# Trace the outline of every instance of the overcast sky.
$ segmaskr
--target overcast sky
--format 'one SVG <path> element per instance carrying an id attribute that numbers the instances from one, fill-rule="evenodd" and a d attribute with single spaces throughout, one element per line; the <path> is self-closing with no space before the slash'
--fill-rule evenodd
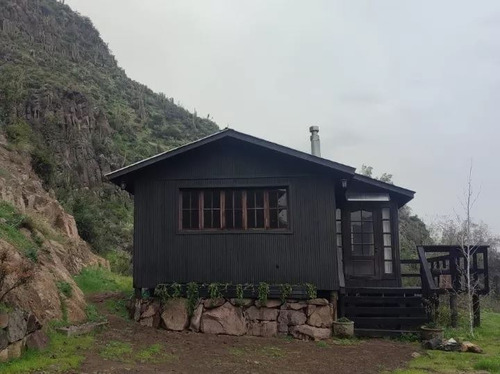
<path id="1" fill-rule="evenodd" d="M 362 163 L 373 166 L 376 175 L 386 172 L 393 174 L 395 184 L 418 191 L 410 206 L 429 223 L 438 215 L 460 212 L 459 199 L 462 195 L 471 158 L 474 166 L 474 183 L 481 191 L 474 215 L 500 234 L 500 125 L 500 0 L 467 1 L 399 0 L 372 1 L 210 0 L 66 0 L 69 5 L 91 19 L 129 76 L 174 99 L 190 110 L 196 109 L 200 116 L 210 115 L 221 127 L 225 126 L 304 151 L 310 151 L 308 125 L 320 125 L 322 156 L 360 169 Z"/>

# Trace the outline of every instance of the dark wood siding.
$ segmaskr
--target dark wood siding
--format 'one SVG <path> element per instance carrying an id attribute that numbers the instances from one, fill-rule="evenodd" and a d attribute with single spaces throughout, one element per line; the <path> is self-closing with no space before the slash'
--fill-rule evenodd
<path id="1" fill-rule="evenodd" d="M 337 290 L 339 283 L 335 237 L 335 186 L 339 181 L 331 172 L 327 173 L 320 167 L 312 167 L 299 161 L 290 162 L 290 158 L 241 142 L 228 140 L 193 151 L 145 170 L 135 180 L 134 286 L 148 288 L 167 282 L 216 282 L 253 283 L 262 282 L 295 284 L 309 282 L 324 290 Z M 290 233 L 260 232 L 237 233 L 223 232 L 207 232 L 183 233 L 178 230 L 178 210 L 179 188 L 227 187 L 256 187 L 261 186 L 286 186 L 289 190 Z"/>

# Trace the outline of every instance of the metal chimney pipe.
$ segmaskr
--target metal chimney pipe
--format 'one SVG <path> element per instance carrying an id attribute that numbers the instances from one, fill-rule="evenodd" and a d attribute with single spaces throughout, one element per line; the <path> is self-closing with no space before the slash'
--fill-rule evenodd
<path id="1" fill-rule="evenodd" d="M 321 157 L 320 145 L 319 130 L 319 126 L 311 126 L 309 129 L 311 133 L 310 139 L 311 143 L 311 154 L 318 157 Z"/>

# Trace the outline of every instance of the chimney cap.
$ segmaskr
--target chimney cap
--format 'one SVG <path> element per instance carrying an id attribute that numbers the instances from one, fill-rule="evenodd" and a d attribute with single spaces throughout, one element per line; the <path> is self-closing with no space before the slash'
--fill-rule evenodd
<path id="1" fill-rule="evenodd" d="M 309 130 L 311 133 L 314 132 L 319 132 L 319 126 L 310 126 Z"/>

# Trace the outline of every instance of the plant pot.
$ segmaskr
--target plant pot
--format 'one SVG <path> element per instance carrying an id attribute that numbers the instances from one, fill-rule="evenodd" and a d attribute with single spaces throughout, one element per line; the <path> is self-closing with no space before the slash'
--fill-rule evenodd
<path id="1" fill-rule="evenodd" d="M 436 338 L 441 339 L 445 338 L 444 337 L 444 331 L 442 328 L 436 327 L 438 328 L 434 328 L 423 326 L 421 326 L 421 339 L 425 341 L 426 340 L 431 340 Z"/>
<path id="2" fill-rule="evenodd" d="M 352 321 L 346 322 L 342 322 L 334 321 L 333 324 L 333 332 L 334 336 L 342 338 L 350 338 L 354 336 L 354 322 Z"/>

